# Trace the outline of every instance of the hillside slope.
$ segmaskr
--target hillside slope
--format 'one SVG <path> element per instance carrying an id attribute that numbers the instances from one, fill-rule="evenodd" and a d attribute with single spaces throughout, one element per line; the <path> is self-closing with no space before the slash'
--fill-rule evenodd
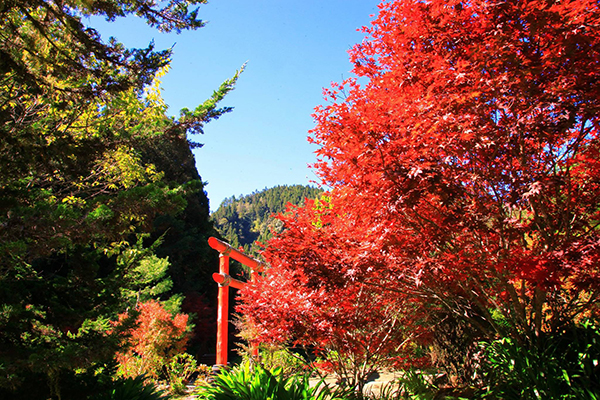
<path id="1" fill-rule="evenodd" d="M 277 231 L 282 228 L 279 222 L 272 217 L 276 214 L 284 212 L 288 203 L 295 205 L 302 205 L 306 198 L 317 198 L 323 191 L 315 187 L 300 185 L 282 185 L 256 192 L 239 198 L 233 197 L 225 199 L 217 210 L 211 214 L 214 225 L 228 243 L 237 248 L 241 246 L 246 252 L 255 254 L 258 248 L 254 243 L 258 242 L 265 243 L 272 235 L 271 231 Z"/>

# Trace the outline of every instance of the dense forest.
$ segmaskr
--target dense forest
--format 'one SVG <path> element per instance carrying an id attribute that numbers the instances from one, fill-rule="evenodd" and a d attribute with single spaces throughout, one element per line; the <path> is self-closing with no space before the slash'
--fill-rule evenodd
<path id="1" fill-rule="evenodd" d="M 256 191 L 251 194 L 237 198 L 233 196 L 224 200 L 220 206 L 211 216 L 216 228 L 228 243 L 237 248 L 241 246 L 248 252 L 256 252 L 258 248 L 255 242 L 265 243 L 273 236 L 273 232 L 279 232 L 282 228 L 282 222 L 272 217 L 276 214 L 285 212 L 289 204 L 303 206 L 305 199 L 316 199 L 323 191 L 315 187 L 300 185 L 282 185 L 260 191 Z"/>

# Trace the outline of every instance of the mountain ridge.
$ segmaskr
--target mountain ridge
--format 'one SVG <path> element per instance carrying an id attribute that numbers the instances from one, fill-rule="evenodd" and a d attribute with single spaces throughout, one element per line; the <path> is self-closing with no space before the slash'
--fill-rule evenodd
<path id="1" fill-rule="evenodd" d="M 288 204 L 297 205 L 303 205 L 306 198 L 313 199 L 321 195 L 324 190 L 308 185 L 280 185 L 254 192 L 248 195 L 233 196 L 225 199 L 216 211 L 210 215 L 216 229 L 229 244 L 237 249 L 241 247 L 249 254 L 256 255 L 260 249 L 256 242 L 264 243 L 270 239 L 273 231 L 278 232 L 283 228 L 282 223 L 274 218 L 276 214 L 285 212 Z"/>

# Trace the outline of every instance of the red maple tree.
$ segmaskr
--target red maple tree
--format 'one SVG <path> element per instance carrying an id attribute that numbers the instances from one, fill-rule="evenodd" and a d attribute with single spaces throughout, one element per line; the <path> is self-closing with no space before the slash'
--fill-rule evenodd
<path id="1" fill-rule="evenodd" d="M 428 1 L 404 0 L 383 2 L 372 25 L 363 29 L 368 37 L 349 52 L 358 79 L 349 79 L 325 91 L 329 104 L 317 108 L 311 140 L 319 146 L 316 168 L 324 184 L 333 188 L 330 194 L 332 207 L 326 210 L 309 204 L 282 217 L 288 229 L 270 243 L 265 255 L 272 267 L 260 283 L 246 291 L 246 313 L 253 314 L 265 337 L 302 337 L 303 332 L 316 338 L 342 336 L 350 314 L 368 329 L 384 318 L 370 309 L 392 305 L 406 332 L 419 331 L 435 314 L 446 314 L 467 323 L 482 337 L 510 336 L 527 341 L 545 332 L 554 332 L 581 318 L 597 318 L 600 283 L 600 141 L 600 11 L 597 1 Z M 328 311 L 337 304 L 343 308 L 345 298 L 354 304 L 339 315 Z M 320 324 L 334 325 L 338 333 L 319 331 Z M 279 278 L 286 282 L 282 291 L 268 290 L 269 285 L 276 286 Z M 355 297 L 362 287 L 370 289 L 366 297 Z M 306 315 L 306 322 L 295 315 Z"/>
<path id="2" fill-rule="evenodd" d="M 386 259 L 368 247 L 368 243 L 360 241 L 360 233 L 337 214 L 337 209 L 330 199 L 308 201 L 304 207 L 290 208 L 288 212 L 279 216 L 288 229 L 273 238 L 263 253 L 273 268 L 242 291 L 243 302 L 240 308 L 261 342 L 306 347 L 323 359 L 316 364 L 338 373 L 348 386 L 361 388 L 370 374 L 382 367 L 401 363 L 414 353 L 413 340 L 426 335 L 426 331 L 412 323 L 420 307 L 410 302 L 407 296 L 390 290 L 382 290 L 381 285 L 387 285 L 387 274 L 382 275 L 381 271 Z"/>

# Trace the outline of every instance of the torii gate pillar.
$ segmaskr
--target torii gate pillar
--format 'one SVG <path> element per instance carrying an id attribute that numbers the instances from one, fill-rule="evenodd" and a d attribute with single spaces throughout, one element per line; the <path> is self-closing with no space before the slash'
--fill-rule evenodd
<path id="1" fill-rule="evenodd" d="M 228 347 L 228 320 L 229 298 L 229 285 L 219 284 L 218 293 L 218 305 L 217 328 L 217 338 L 216 361 L 216 365 L 227 365 Z M 224 276 L 229 276 L 229 256 L 226 252 L 219 255 L 219 275 Z"/>
<path id="2" fill-rule="evenodd" d="M 210 247 L 220 252 L 219 273 L 213 273 L 213 279 L 219 284 L 218 299 L 217 341 L 216 360 L 216 365 L 227 365 L 228 351 L 228 330 L 229 298 L 229 286 L 239 289 L 243 288 L 246 283 L 232 278 L 229 274 L 229 258 L 232 258 L 251 268 L 251 276 L 253 280 L 264 267 L 263 263 L 248 256 L 224 242 L 211 236 L 208 241 Z M 252 356 L 258 357 L 258 347 L 252 342 Z"/>

